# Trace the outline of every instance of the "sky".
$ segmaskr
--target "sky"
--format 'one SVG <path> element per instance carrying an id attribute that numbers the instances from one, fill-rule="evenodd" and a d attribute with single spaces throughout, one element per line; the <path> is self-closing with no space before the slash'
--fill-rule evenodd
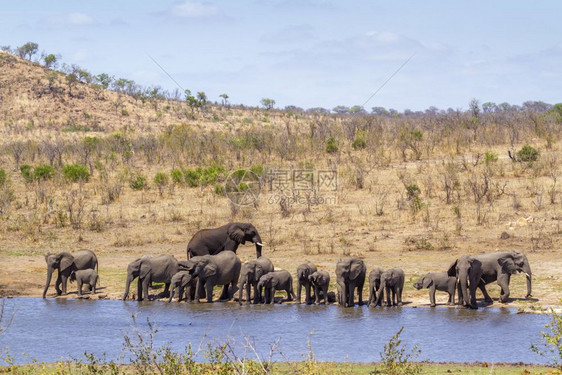
<path id="1" fill-rule="evenodd" d="M 121 78 L 131 79 L 144 86 L 158 85 L 172 92 L 178 87 L 168 74 L 183 88 L 195 92 L 204 91 L 211 101 L 220 101 L 219 95 L 226 93 L 231 103 L 258 106 L 263 98 L 275 99 L 277 109 L 292 105 L 304 108 L 362 105 L 368 112 L 373 107 L 420 110 L 433 106 L 442 109 L 467 109 L 470 101 L 520 104 L 529 99 L 551 103 L 561 102 L 562 74 L 562 2 L 551 0 L 536 1 L 502 0 L 472 1 L 414 0 L 408 1 L 252 0 L 181 1 L 107 0 L 86 1 L 64 0 L 40 1 L 18 0 L 3 3 L 0 12 L 0 46 L 18 47 L 29 41 L 39 43 L 39 50 L 60 55 L 63 63 L 76 64 L 94 74 L 105 73 Z"/>

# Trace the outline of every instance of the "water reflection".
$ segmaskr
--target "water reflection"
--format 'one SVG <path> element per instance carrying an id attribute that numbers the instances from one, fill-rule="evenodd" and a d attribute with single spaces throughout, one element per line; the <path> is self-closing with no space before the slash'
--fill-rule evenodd
<path id="1" fill-rule="evenodd" d="M 471 310 L 445 307 L 429 308 L 396 307 L 372 309 L 365 306 L 344 309 L 334 305 L 305 306 L 301 305 L 239 305 L 235 303 L 194 304 L 157 302 L 100 301 L 30 298 L 15 298 L 8 301 L 17 308 L 17 315 L 6 333 L 0 337 L 0 347 L 8 346 L 19 362 L 42 361 L 54 361 L 63 358 L 81 358 L 85 350 L 100 355 L 106 351 L 109 359 L 116 359 L 122 348 L 123 336 L 132 333 L 133 315 L 138 329 L 147 330 L 147 317 L 158 330 L 155 338 L 157 347 L 169 343 L 175 351 L 182 352 L 189 341 L 196 345 L 203 341 L 221 343 L 228 339 L 242 342 L 246 337 L 253 341 L 261 355 L 268 356 L 270 344 L 277 340 L 285 357 L 298 360 L 306 355 L 308 339 L 318 360 L 377 362 L 385 342 L 403 326 L 402 341 L 411 345 L 418 344 L 422 350 L 420 360 L 447 361 L 527 362 L 538 363 L 541 359 L 529 350 L 530 343 L 540 341 L 540 331 L 547 320 L 547 316 L 520 314 L 509 308 L 490 308 Z"/>

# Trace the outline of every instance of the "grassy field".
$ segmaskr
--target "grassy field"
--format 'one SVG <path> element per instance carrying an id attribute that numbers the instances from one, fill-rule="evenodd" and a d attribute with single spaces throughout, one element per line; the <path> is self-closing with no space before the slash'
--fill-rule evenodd
<path id="1" fill-rule="evenodd" d="M 334 275 L 335 262 L 345 256 L 359 256 L 370 267 L 402 267 L 406 273 L 405 301 L 410 305 L 429 305 L 427 290 L 415 291 L 411 284 L 425 272 L 445 270 L 458 255 L 517 250 L 526 253 L 533 270 L 533 300 L 521 301 L 525 294 L 525 276 L 512 277 L 512 307 L 531 304 L 556 305 L 562 285 L 561 228 L 560 163 L 562 159 L 558 112 L 537 113 L 530 110 L 476 115 L 460 110 L 412 116 L 336 115 L 209 104 L 193 111 L 180 101 L 134 97 L 122 92 L 100 90 L 92 85 L 77 82 L 71 91 L 62 74 L 1 52 L 0 65 L 4 73 L 0 79 L 0 166 L 4 172 L 0 193 L 0 296 L 40 296 L 45 282 L 45 253 L 91 248 L 98 255 L 103 298 L 119 298 L 124 288 L 126 264 L 144 254 L 170 254 L 185 260 L 186 243 L 197 230 L 235 221 L 253 222 L 266 245 L 263 252 L 278 267 L 295 272 L 299 263 L 309 260 Z M 228 175 L 241 168 L 254 171 L 261 182 L 260 197 L 249 205 L 235 205 L 224 193 Z M 338 181 L 327 190 L 310 190 L 325 171 L 334 171 Z M 67 165 L 83 165 L 89 176 L 81 180 L 64 173 Z M 237 252 L 243 261 L 255 257 L 252 246 L 241 246 Z M 526 144 L 539 152 L 535 161 L 522 161 Z M 490 294 L 496 299 L 500 293 L 496 285 L 490 285 Z M 438 303 L 446 303 L 446 295 L 438 293 Z"/>

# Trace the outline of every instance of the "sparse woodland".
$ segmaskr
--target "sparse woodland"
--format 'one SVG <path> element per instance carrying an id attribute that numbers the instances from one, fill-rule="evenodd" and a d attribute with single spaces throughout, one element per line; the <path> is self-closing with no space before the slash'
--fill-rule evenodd
<path id="1" fill-rule="evenodd" d="M 257 227 L 265 244 L 263 252 L 276 266 L 294 271 L 306 259 L 333 273 L 338 258 L 349 255 L 362 257 L 369 268 L 401 266 L 407 273 L 404 300 L 427 305 L 427 292 L 412 289 L 413 280 L 424 272 L 445 270 L 458 254 L 519 250 L 526 253 L 533 269 L 533 296 L 542 304 L 558 304 L 556 292 L 562 289 L 561 225 L 562 213 L 561 163 L 562 105 L 542 108 L 528 104 L 518 108 L 482 107 L 472 101 L 469 110 L 429 110 L 422 113 L 340 114 L 292 109 L 253 108 L 206 101 L 198 106 L 160 95 L 138 96 L 83 81 L 0 51 L 0 231 L 1 295 L 40 295 L 45 275 L 44 253 L 90 248 L 99 255 L 101 280 L 110 299 L 121 294 L 124 286 L 126 264 L 142 254 L 172 254 L 184 260 L 186 243 L 198 229 L 222 225 L 229 221 L 250 221 Z M 337 170 L 337 201 L 321 204 L 314 200 L 269 199 L 268 177 L 271 170 Z M 226 176 L 239 169 L 250 169 L 263 183 L 257 204 L 237 206 L 225 195 Z M 512 298 L 524 297 L 524 277 L 512 277 Z M 255 256 L 252 247 L 243 246 L 237 251 L 243 261 Z M 494 283 L 489 290 L 495 299 L 499 294 Z"/>

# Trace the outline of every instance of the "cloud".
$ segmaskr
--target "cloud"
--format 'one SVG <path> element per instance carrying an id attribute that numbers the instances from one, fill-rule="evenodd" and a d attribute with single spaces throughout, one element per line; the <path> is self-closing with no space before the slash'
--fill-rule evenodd
<path id="1" fill-rule="evenodd" d="M 213 4 L 205 2 L 197 2 L 188 0 L 181 3 L 174 5 L 171 10 L 171 14 L 176 17 L 181 18 L 204 18 L 218 16 L 220 13 L 219 8 Z"/>
<path id="2" fill-rule="evenodd" d="M 96 22 L 92 17 L 85 13 L 77 12 L 73 12 L 75 13 L 61 14 L 52 16 L 46 19 L 46 23 L 51 26 L 88 26 L 92 25 Z"/>

